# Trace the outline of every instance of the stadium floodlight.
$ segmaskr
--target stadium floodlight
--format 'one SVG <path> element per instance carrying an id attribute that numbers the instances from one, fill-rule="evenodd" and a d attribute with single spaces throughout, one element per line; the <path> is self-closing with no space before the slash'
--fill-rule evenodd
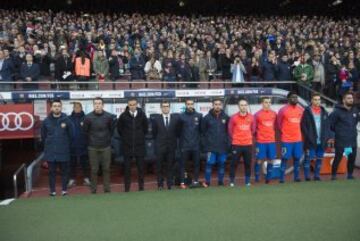
<path id="1" fill-rule="evenodd" d="M 179 1 L 178 2 L 179 7 L 184 7 L 185 6 L 185 2 L 181 0 Z"/>
<path id="2" fill-rule="evenodd" d="M 333 2 L 332 5 L 335 6 L 336 6 L 342 3 L 344 1 L 341 0 L 337 0 Z"/>

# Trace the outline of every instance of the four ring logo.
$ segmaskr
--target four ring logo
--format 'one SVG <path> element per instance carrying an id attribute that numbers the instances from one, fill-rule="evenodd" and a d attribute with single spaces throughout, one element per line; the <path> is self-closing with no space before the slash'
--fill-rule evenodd
<path id="1" fill-rule="evenodd" d="M 0 131 L 19 131 L 17 130 L 23 131 L 27 131 L 31 129 L 34 125 L 35 121 L 33 115 L 28 112 L 18 112 L 20 113 L 13 112 L 1 113 L 0 111 Z"/>

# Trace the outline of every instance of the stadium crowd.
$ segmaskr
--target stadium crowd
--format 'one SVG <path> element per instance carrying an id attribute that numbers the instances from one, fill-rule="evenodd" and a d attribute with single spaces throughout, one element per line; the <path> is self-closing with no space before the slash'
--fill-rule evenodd
<path id="1" fill-rule="evenodd" d="M 357 90 L 360 67 L 360 30 L 359 19 L 350 17 L 336 20 L 330 17 L 304 16 L 278 17 L 254 16 L 179 16 L 163 14 L 155 15 L 126 14 L 120 13 L 107 14 L 101 13 L 72 13 L 45 11 L 0 10 L 0 81 L 13 81 L 22 80 L 30 83 L 42 79 L 46 79 L 71 82 L 75 80 L 85 81 L 94 78 L 100 81 L 117 80 L 121 78 L 130 78 L 134 80 L 152 80 L 197 82 L 215 79 L 230 80 L 235 83 L 250 81 L 274 81 L 293 80 L 320 91 L 333 98 L 349 89 Z M 2 84 L 1 89 L 11 89 L 13 85 Z M 36 88 L 36 84 L 28 84 L 26 88 Z M 80 87 L 85 89 L 86 85 Z"/>

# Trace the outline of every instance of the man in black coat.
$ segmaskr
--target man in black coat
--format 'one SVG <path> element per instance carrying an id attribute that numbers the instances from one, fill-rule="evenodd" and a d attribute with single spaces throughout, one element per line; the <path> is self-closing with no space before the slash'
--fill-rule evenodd
<path id="1" fill-rule="evenodd" d="M 23 85 L 23 89 L 26 90 L 34 90 L 38 89 L 38 84 L 36 83 L 39 77 L 40 73 L 40 69 L 38 64 L 34 63 L 33 62 L 33 57 L 31 54 L 27 54 L 26 57 L 26 63 L 22 63 L 20 73 L 22 81 L 28 82 L 28 83 Z"/>
<path id="2" fill-rule="evenodd" d="M 338 166 L 343 156 L 347 156 L 347 179 L 354 179 L 353 174 L 355 160 L 357 152 L 357 125 L 360 119 L 359 111 L 354 105 L 354 98 L 352 92 L 348 92 L 343 95 L 342 100 L 342 105 L 336 105 L 334 111 L 330 115 L 330 129 L 334 132 L 335 136 L 335 157 L 332 166 L 332 180 L 336 180 L 336 177 Z"/>
<path id="3" fill-rule="evenodd" d="M 155 140 L 155 150 L 157 159 L 156 163 L 156 167 L 158 180 L 158 186 L 159 190 L 163 189 L 164 184 L 164 180 L 166 177 L 167 184 L 167 188 L 171 189 L 173 182 L 173 168 L 175 160 L 175 155 L 177 144 L 178 133 L 179 129 L 179 115 L 174 113 L 170 113 L 170 103 L 167 101 L 163 101 L 161 104 L 161 109 L 162 113 L 152 116 L 152 128 L 153 136 Z"/>
<path id="4" fill-rule="evenodd" d="M 305 153 L 304 166 L 304 176 L 306 181 L 310 181 L 310 160 L 316 159 L 315 163 L 314 178 L 315 181 L 320 181 L 320 172 L 323 156 L 328 143 L 332 138 L 332 133 L 330 129 L 330 124 L 328 116 L 328 112 L 321 105 L 321 99 L 320 94 L 316 93 L 312 95 L 311 101 L 311 105 L 307 107 L 304 111 L 301 121 L 301 128 L 303 136 L 303 140 Z"/>
<path id="5" fill-rule="evenodd" d="M 57 81 L 72 81 L 73 79 L 73 75 L 74 65 L 71 58 L 66 49 L 63 49 L 61 53 L 63 53 L 56 59 L 55 64 L 55 77 Z M 63 89 L 67 87 L 66 85 L 62 84 L 61 87 Z"/>
<path id="6" fill-rule="evenodd" d="M 128 105 L 125 111 L 121 114 L 117 123 L 117 129 L 122 141 L 124 156 L 124 172 L 125 192 L 129 192 L 131 183 L 131 162 L 134 158 L 136 161 L 138 172 L 138 177 L 139 191 L 144 191 L 144 167 L 145 145 L 145 136 L 148 129 L 148 125 L 147 118 L 145 114 L 142 109 L 137 107 L 138 101 L 133 98 L 128 100 Z"/>

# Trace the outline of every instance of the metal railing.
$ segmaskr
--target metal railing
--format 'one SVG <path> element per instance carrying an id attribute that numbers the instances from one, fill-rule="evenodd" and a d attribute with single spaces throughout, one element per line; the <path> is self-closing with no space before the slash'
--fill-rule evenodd
<path id="1" fill-rule="evenodd" d="M 25 190 L 27 190 L 28 189 L 27 184 L 27 174 L 26 165 L 24 162 L 16 171 L 13 176 L 14 192 L 14 198 L 18 198 L 19 194 L 18 196 L 18 181 L 17 183 L 18 178 L 18 174 L 23 170 L 24 172 L 24 176 Z"/>
<path id="2" fill-rule="evenodd" d="M 27 168 L 27 179 L 26 184 L 27 182 L 27 187 L 26 192 L 31 195 L 33 184 L 36 180 L 39 175 L 40 168 L 41 162 L 44 156 L 44 153 L 41 153 L 36 159 L 31 162 L 31 163 Z"/>

